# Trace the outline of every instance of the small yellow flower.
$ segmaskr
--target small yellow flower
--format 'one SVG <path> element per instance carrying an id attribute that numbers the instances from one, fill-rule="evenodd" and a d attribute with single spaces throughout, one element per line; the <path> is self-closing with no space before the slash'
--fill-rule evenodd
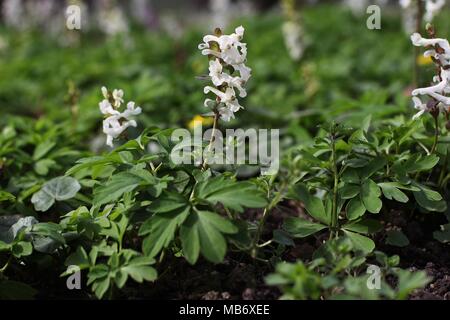
<path id="1" fill-rule="evenodd" d="M 433 63 L 433 61 L 431 57 L 430 56 L 426 57 L 422 55 L 420 55 L 417 59 L 417 64 L 421 66 L 425 66 Z"/>
<path id="2" fill-rule="evenodd" d="M 191 129 L 193 129 L 200 125 L 209 126 L 213 124 L 213 119 L 208 117 L 208 118 L 203 117 L 199 115 L 196 115 L 188 124 L 188 128 Z"/>

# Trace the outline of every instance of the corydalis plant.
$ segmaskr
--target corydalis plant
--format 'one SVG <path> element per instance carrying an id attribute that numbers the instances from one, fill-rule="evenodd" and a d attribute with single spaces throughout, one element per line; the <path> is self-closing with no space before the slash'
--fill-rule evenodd
<path id="1" fill-rule="evenodd" d="M 123 96 L 124 94 L 123 90 L 115 89 L 110 93 L 105 86 L 101 89 L 104 99 L 99 104 L 100 111 L 107 117 L 103 121 L 103 131 L 107 136 L 106 144 L 111 147 L 113 147 L 113 140 L 117 138 L 129 127 L 136 127 L 137 125 L 136 121 L 131 119 L 132 116 L 139 115 L 142 111 L 140 107 L 135 107 L 135 102 L 131 101 L 127 103 L 126 109 L 122 112 L 118 110 L 124 102 Z"/>
<path id="2" fill-rule="evenodd" d="M 450 104 L 450 97 L 446 96 L 450 93 L 450 46 L 448 40 L 439 38 L 435 38 L 435 33 L 434 29 L 430 24 L 426 27 L 430 37 L 430 39 L 424 38 L 418 33 L 414 33 L 411 37 L 412 44 L 419 47 L 425 47 L 428 49 L 424 54 L 425 57 L 431 57 L 437 67 L 437 73 L 433 78 L 432 85 L 428 87 L 419 88 L 412 91 L 414 105 L 419 111 L 413 118 L 417 118 L 426 112 L 430 112 L 434 117 L 438 116 L 440 111 L 444 112 L 448 118 L 448 107 Z M 425 104 L 418 96 L 427 96 L 430 98 Z"/>
<path id="3" fill-rule="evenodd" d="M 229 121 L 234 117 L 234 113 L 238 111 L 242 108 L 236 96 L 236 88 L 239 92 L 239 97 L 244 98 L 247 94 L 244 87 L 251 76 L 251 69 L 245 65 L 247 54 L 247 49 L 246 44 L 241 42 L 245 29 L 241 25 L 231 35 L 223 35 L 221 29 L 217 28 L 214 35 L 208 35 L 203 38 L 204 42 L 199 45 L 202 54 L 209 57 L 209 76 L 214 86 L 205 86 L 204 91 L 205 95 L 211 92 L 216 95 L 216 100 L 206 99 L 204 105 L 212 109 L 215 115 L 219 115 L 222 120 Z"/>

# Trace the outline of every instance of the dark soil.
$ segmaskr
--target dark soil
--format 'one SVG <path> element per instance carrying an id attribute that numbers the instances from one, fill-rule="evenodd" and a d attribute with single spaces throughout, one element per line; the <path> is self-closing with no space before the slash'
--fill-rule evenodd
<path id="1" fill-rule="evenodd" d="M 377 248 L 382 251 L 391 255 L 396 254 L 400 256 L 400 267 L 413 271 L 420 270 L 425 270 L 429 276 L 434 280 L 423 289 L 417 290 L 410 296 L 410 300 L 450 300 L 450 245 L 441 243 L 433 239 L 432 234 L 433 230 L 438 230 L 440 224 L 445 222 L 440 220 L 440 216 L 436 219 L 434 215 L 428 216 L 420 216 L 407 220 L 404 213 L 391 213 L 393 225 L 402 229 L 410 241 L 409 245 L 403 248 L 394 247 L 384 244 L 384 240 L 382 236 L 378 238 Z"/>

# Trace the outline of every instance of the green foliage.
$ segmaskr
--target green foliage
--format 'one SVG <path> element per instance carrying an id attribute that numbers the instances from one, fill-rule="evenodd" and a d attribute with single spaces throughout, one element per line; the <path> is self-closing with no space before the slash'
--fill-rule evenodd
<path id="1" fill-rule="evenodd" d="M 430 280 L 423 271 L 413 273 L 397 268 L 398 256 L 388 257 L 382 253 L 376 251 L 374 256 L 356 255 L 351 254 L 351 243 L 344 240 L 332 240 L 323 245 L 315 254 L 316 258 L 308 263 L 300 262 L 292 263 L 282 262 L 277 265 L 274 273 L 266 276 L 266 284 L 273 286 L 278 286 L 283 292 L 281 299 L 297 299 L 301 300 L 312 299 L 326 299 L 349 300 L 362 299 L 367 300 L 390 299 L 405 299 L 413 291 L 426 285 Z M 375 266 L 380 273 L 379 288 L 371 275 L 378 276 L 369 270 Z M 397 280 L 396 287 L 385 281 L 388 276 L 394 276 Z M 378 266 L 370 264 L 366 260 L 374 258 Z"/>
<path id="2" fill-rule="evenodd" d="M 19 35 L 0 31 L 8 46 L 1 55 L 0 99 L 4 115 L 0 120 L 0 299 L 31 299 L 41 290 L 82 270 L 83 284 L 99 299 L 125 297 L 135 283 L 158 281 L 158 275 L 175 276 L 173 264 L 184 266 L 180 259 L 201 268 L 207 263 L 219 264 L 236 256 L 266 270 L 276 265 L 275 271 L 265 279 L 268 284 L 280 287 L 284 299 L 406 299 L 414 289 L 424 286 L 430 281 L 423 272 L 410 272 L 398 268 L 399 256 L 389 257 L 376 250 L 380 240 L 391 246 L 404 247 L 411 243 L 399 226 L 389 226 L 393 213 L 406 214 L 408 222 L 434 218 L 439 222 L 433 234 L 438 241 L 449 243 L 450 225 L 441 218 L 448 213 L 448 186 L 450 171 L 448 129 L 440 122 L 438 146 L 433 150 L 434 120 L 427 114 L 414 122 L 405 113 L 409 100 L 403 91 L 411 82 L 410 45 L 397 20 L 386 17 L 383 36 L 370 31 L 339 6 L 308 7 L 302 12 L 308 45 L 304 59 L 298 63 L 289 59 L 282 36 L 280 16 L 269 14 L 243 20 L 251 47 L 248 58 L 253 74 L 244 110 L 230 123 L 220 123 L 219 127 L 280 128 L 281 166 L 279 171 L 268 176 L 257 175 L 257 167 L 175 165 L 169 156 L 176 146 L 170 135 L 176 127 L 183 127 L 196 115 L 204 113 L 202 82 L 193 80 L 194 76 L 207 72 L 208 65 L 196 49 L 205 31 L 188 30 L 182 38 L 174 40 L 168 34 L 130 30 L 125 47 L 121 37 L 104 40 L 93 34 L 82 35 L 82 45 L 63 47 L 32 31 Z M 143 106 L 138 128 L 129 128 L 128 136 L 117 137 L 118 146 L 112 150 L 104 148 L 104 135 L 100 136 L 99 87 L 104 84 L 122 88 Z M 313 258 L 291 263 L 283 262 L 290 248 L 306 243 L 320 243 L 330 239 L 315 251 Z M 382 269 L 381 290 L 369 290 L 367 269 L 373 263 Z M 67 105 L 65 82 L 72 82 L 82 94 L 71 105 Z M 353 34 L 352 41 L 341 42 L 349 34 Z"/>

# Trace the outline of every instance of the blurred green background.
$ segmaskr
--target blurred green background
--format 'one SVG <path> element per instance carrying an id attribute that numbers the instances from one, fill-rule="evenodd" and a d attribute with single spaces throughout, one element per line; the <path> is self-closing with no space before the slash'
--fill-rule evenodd
<path id="1" fill-rule="evenodd" d="M 400 8 L 392 1 L 381 9 L 381 30 L 369 30 L 366 26 L 367 14 L 363 11 L 359 13 L 341 1 L 297 1 L 295 10 L 303 35 L 301 41 L 304 53 L 299 61 L 294 61 L 288 53 L 283 33 L 283 24 L 289 16 L 278 1 L 231 1 L 227 10 L 215 8 L 209 1 L 66 1 L 33 1 L 35 7 L 27 7 L 27 1 L 4 0 L 2 24 L 0 31 L 0 106 L 2 113 L 0 125 L 5 126 L 11 115 L 23 115 L 34 118 L 45 118 L 57 123 L 71 121 L 77 133 L 86 138 L 91 138 L 101 133 L 101 116 L 97 107 L 101 97 L 100 86 L 125 89 L 125 101 L 133 100 L 144 109 L 139 121 L 140 126 L 156 125 L 162 127 L 187 126 L 193 117 L 207 111 L 203 106 L 205 82 L 196 78 L 207 73 L 207 59 L 196 49 L 204 34 L 211 33 L 214 25 L 226 25 L 225 32 L 232 32 L 236 26 L 243 25 L 246 31 L 244 40 L 249 47 L 248 64 L 253 70 L 253 76 L 248 85 L 248 97 L 241 102 L 245 109 L 239 112 L 230 126 L 278 128 L 296 140 L 306 139 L 317 130 L 317 125 L 332 119 L 358 124 L 369 113 L 375 118 L 388 118 L 398 114 L 413 114 L 407 91 L 413 80 L 413 48 L 403 27 Z M 82 5 L 82 30 L 66 30 L 64 12 L 68 4 Z M 19 2 L 23 5 L 19 22 L 6 15 L 7 2 Z M 439 35 L 444 37 L 448 30 L 448 12 L 442 12 L 436 19 Z M 39 2 L 54 5 L 46 17 L 39 17 Z M 422 72 L 434 73 L 434 66 L 423 62 Z"/>

